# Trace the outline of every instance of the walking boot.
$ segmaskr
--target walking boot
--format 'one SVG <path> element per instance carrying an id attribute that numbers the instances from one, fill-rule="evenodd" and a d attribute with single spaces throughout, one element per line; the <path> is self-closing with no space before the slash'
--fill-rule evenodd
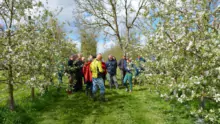
<path id="1" fill-rule="evenodd" d="M 87 88 L 85 91 L 86 96 L 88 96 L 89 93 Z"/>
<path id="2" fill-rule="evenodd" d="M 102 102 L 106 102 L 107 100 L 106 98 L 105 100 L 105 95 L 103 94 L 100 95 L 100 99 Z"/>
<path id="3" fill-rule="evenodd" d="M 96 101 L 97 100 L 95 95 L 96 94 L 92 93 L 92 97 L 93 101 Z"/>

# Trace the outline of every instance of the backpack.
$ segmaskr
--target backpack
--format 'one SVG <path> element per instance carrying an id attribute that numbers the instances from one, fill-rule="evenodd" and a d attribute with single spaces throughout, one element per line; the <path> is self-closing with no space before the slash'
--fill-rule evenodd
<path id="1" fill-rule="evenodd" d="M 97 70 L 98 78 L 104 78 L 105 76 L 104 72 L 100 72 L 97 66 Z"/>

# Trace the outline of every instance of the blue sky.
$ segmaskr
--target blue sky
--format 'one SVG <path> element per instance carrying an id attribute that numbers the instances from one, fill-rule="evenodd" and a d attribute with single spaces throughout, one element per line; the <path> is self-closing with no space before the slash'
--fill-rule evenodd
<path id="1" fill-rule="evenodd" d="M 80 40 L 79 33 L 74 25 L 73 21 L 74 19 L 73 14 L 73 10 L 75 7 L 73 0 L 48 0 L 48 4 L 45 6 L 48 6 L 50 10 L 54 11 L 54 10 L 62 8 L 64 9 L 61 12 L 57 17 L 60 22 L 67 22 L 71 25 L 66 24 L 63 28 L 64 30 L 67 34 L 67 37 L 71 38 L 77 45 L 78 49 L 80 48 Z M 106 48 L 104 46 L 104 39 L 101 35 L 98 39 L 97 37 L 98 42 L 97 47 L 97 51 L 98 53 L 102 53 L 104 52 Z M 46 0 L 40 0 L 44 3 L 46 3 Z M 110 42 L 108 43 L 111 45 L 114 43 Z M 72 33 L 68 33 L 70 31 L 72 31 Z"/>

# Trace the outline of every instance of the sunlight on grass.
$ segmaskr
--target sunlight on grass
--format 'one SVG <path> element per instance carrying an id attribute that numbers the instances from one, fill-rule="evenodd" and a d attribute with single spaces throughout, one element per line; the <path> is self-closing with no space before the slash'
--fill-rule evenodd
<path id="1" fill-rule="evenodd" d="M 5 118 L 12 119 L 8 116 L 14 115 L 12 117 L 16 116 L 17 120 L 7 121 L 3 121 L 11 124 L 15 122 L 27 123 L 50 124 L 48 123 L 59 124 L 81 123 L 84 124 L 139 124 L 189 124 L 193 121 L 188 119 L 177 114 L 172 112 L 165 113 L 171 109 L 171 108 L 168 102 L 166 102 L 153 92 L 149 91 L 147 86 L 140 87 L 138 86 L 134 86 L 134 91 L 131 93 L 125 92 L 124 89 L 117 90 L 113 90 L 107 89 L 106 93 L 106 97 L 108 100 L 108 102 L 93 101 L 86 96 L 84 92 L 74 93 L 76 94 L 67 95 L 64 87 L 62 91 L 58 94 L 55 87 L 50 88 L 50 92 L 42 97 L 38 96 L 36 100 L 32 102 L 27 95 L 23 94 L 21 95 L 24 97 L 21 102 L 18 102 L 19 107 L 16 113 L 12 113 L 6 111 L 9 111 L 2 108 L 2 110 L 0 114 L 0 118 Z M 28 118 L 28 120 L 25 119 Z"/>

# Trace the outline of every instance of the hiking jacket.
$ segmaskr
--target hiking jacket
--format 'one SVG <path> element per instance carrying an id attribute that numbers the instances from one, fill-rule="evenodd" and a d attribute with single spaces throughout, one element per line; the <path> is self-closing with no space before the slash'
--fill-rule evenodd
<path id="1" fill-rule="evenodd" d="M 105 62 L 101 62 L 102 64 L 102 68 L 104 72 L 103 72 L 105 76 L 107 74 L 107 70 L 106 63 Z"/>
<path id="2" fill-rule="evenodd" d="M 121 59 L 118 63 L 118 65 L 120 69 L 121 70 L 125 70 L 127 61 L 126 59 Z"/>
<path id="3" fill-rule="evenodd" d="M 82 72 L 84 76 L 84 79 L 85 83 L 92 83 L 92 73 L 90 67 L 91 62 L 86 62 L 88 63 L 85 63 L 82 69 Z"/>
<path id="4" fill-rule="evenodd" d="M 111 75 L 116 75 L 117 63 L 117 61 L 112 59 L 113 60 L 109 60 L 106 62 L 107 72 Z"/>
<path id="5" fill-rule="evenodd" d="M 75 63 L 76 62 L 72 60 L 68 60 L 68 64 L 67 71 L 70 75 L 71 74 L 75 73 L 76 68 Z"/>
<path id="6" fill-rule="evenodd" d="M 106 79 L 107 70 L 106 63 L 104 62 L 102 62 L 102 68 L 104 72 L 103 71 L 102 77 L 105 81 Z"/>
<path id="7" fill-rule="evenodd" d="M 98 59 L 94 59 L 90 65 L 90 67 L 92 74 L 92 78 L 99 78 L 98 75 L 98 71 L 101 73 L 105 72 L 104 71 L 102 67 L 102 62 L 97 60 Z M 104 66 L 104 65 L 103 64 L 103 66 Z"/>

